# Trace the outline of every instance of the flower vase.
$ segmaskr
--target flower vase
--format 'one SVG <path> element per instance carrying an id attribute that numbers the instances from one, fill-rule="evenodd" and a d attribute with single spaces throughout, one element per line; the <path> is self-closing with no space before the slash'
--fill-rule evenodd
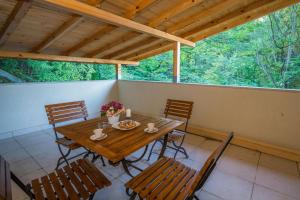
<path id="1" fill-rule="evenodd" d="M 111 125 L 119 122 L 120 115 L 118 115 L 114 116 L 108 117 L 108 123 L 111 124 Z"/>

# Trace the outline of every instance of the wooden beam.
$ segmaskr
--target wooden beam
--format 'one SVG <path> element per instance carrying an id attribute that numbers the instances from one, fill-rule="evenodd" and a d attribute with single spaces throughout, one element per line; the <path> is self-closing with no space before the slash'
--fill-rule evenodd
<path id="1" fill-rule="evenodd" d="M 27 13 L 31 6 L 32 2 L 31 0 L 24 0 L 22 1 L 17 1 L 17 2 L 13 10 L 7 19 L 3 27 L 0 32 L 0 46 L 4 44 L 17 27 L 21 21 Z"/>
<path id="2" fill-rule="evenodd" d="M 180 81 L 180 51 L 181 53 L 180 49 L 180 45 L 181 46 L 179 42 L 176 42 L 175 46 L 174 44 L 173 55 L 173 83 L 179 83 Z"/>
<path id="3" fill-rule="evenodd" d="M 56 41 L 62 37 L 76 26 L 83 21 L 83 17 L 77 16 L 73 16 L 73 17 L 64 23 L 57 29 L 43 40 L 42 42 L 32 49 L 32 52 L 40 52 L 44 50 Z"/>
<path id="4" fill-rule="evenodd" d="M 111 13 L 86 4 L 75 0 L 43 0 L 43 2 L 65 9 L 67 11 L 75 13 L 79 15 L 81 15 L 94 19 L 103 21 L 114 25 L 128 28 L 134 30 L 138 32 L 145 33 L 151 35 L 155 37 L 163 38 L 167 40 L 179 42 L 186 45 L 194 47 L 195 43 L 192 42 L 182 38 L 167 33 L 136 22 L 119 16 Z"/>
<path id="5" fill-rule="evenodd" d="M 116 64 L 115 66 L 116 80 L 120 80 L 121 78 L 121 69 L 122 65 L 120 64 Z"/>
<path id="6" fill-rule="evenodd" d="M 110 25 L 108 25 L 103 28 L 95 33 L 91 35 L 87 38 L 79 42 L 79 43 L 65 51 L 63 54 L 64 55 L 70 55 L 85 46 L 91 43 L 96 40 L 100 39 L 102 37 L 106 34 L 109 34 L 114 31 L 118 29 L 119 27 L 114 26 Z M 139 10 L 139 12 L 143 9 L 150 5 L 155 1 L 153 0 L 140 0 L 134 8 L 128 8 L 126 13 L 124 16 L 125 18 L 132 19 L 135 17 L 138 12 Z M 86 56 L 89 57 L 94 57 L 94 55 L 90 56 Z M 87 54 L 92 54 L 92 52 L 91 52 Z"/>
<path id="7" fill-rule="evenodd" d="M 155 28 L 161 24 L 163 22 L 178 14 L 179 14 L 192 7 L 204 1 L 202 0 L 190 0 L 186 1 L 181 1 L 177 4 L 174 6 L 163 11 L 160 15 L 156 16 L 153 18 L 148 22 L 148 26 Z M 148 40 L 150 40 L 148 37 L 147 39 L 139 43 L 142 44 L 147 44 Z M 126 47 L 119 51 L 123 52 L 127 50 L 131 48 L 128 47 Z M 135 37 L 131 39 L 136 39 L 141 36 L 139 35 L 138 35 Z M 112 56 L 116 56 L 117 52 Z M 108 56 L 106 57 L 108 57 L 112 55 L 112 53 Z M 97 55 L 94 55 L 90 57 L 93 57 Z M 103 53 L 104 53 L 104 51 L 100 52 Z M 140 45 L 136 45 L 137 47 Z M 118 55 L 121 56 L 123 55 Z"/>
<path id="8" fill-rule="evenodd" d="M 42 54 L 32 53 L 18 52 L 4 51 L 0 51 L 0 57 L 5 58 L 9 58 L 26 59 L 43 60 L 52 61 L 56 61 L 75 62 L 85 63 L 104 64 L 121 64 L 136 65 L 140 64 L 138 62 L 121 60 L 114 60 L 102 59 L 92 58 L 74 57 L 64 56 L 52 55 Z"/>
<path id="9" fill-rule="evenodd" d="M 204 25 L 198 27 L 181 35 L 181 37 L 189 38 L 189 36 L 192 41 L 196 42 L 200 40 L 229 29 L 261 17 L 270 13 L 294 4 L 300 2 L 300 0 L 288 0 L 290 1 L 282 0 L 258 0 L 251 4 L 239 9 L 235 10 L 228 14 L 216 20 L 214 20 Z M 126 59 L 131 60 L 141 60 L 167 51 L 172 50 L 172 43 L 168 42 L 165 42 L 158 45 L 157 44 L 150 47 L 144 51 L 140 50 L 134 55 L 127 56 Z M 196 32 L 196 29 L 201 32 Z M 220 23 L 218 25 L 216 21 Z"/>

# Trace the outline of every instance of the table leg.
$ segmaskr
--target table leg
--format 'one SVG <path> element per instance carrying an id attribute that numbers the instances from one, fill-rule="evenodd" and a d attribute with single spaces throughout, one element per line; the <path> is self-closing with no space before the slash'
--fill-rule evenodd
<path id="1" fill-rule="evenodd" d="M 129 160 L 123 159 L 121 162 L 123 167 L 125 171 L 129 176 L 133 177 L 133 176 L 130 172 L 128 168 L 130 166 L 140 171 L 144 171 L 138 167 L 132 164 L 135 163 L 141 160 L 145 155 L 147 151 L 148 147 L 148 144 L 147 146 L 146 144 L 145 149 L 141 156 L 135 160 Z"/>
<path id="2" fill-rule="evenodd" d="M 168 138 L 168 134 L 167 134 L 164 136 L 163 143 L 160 154 L 159 155 L 158 160 L 163 157 L 167 146 Z"/>

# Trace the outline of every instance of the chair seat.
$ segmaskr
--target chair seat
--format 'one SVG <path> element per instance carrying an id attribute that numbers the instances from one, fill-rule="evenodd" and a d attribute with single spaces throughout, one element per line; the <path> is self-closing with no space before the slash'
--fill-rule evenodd
<path id="1" fill-rule="evenodd" d="M 139 195 L 142 199 L 171 199 L 169 200 L 178 199 L 184 199 L 190 195 L 191 190 L 190 190 L 197 174 L 196 170 L 192 169 L 177 161 L 171 158 L 161 158 L 161 159 L 152 164 L 151 166 L 132 179 L 126 183 L 126 187 L 132 190 Z"/>
<path id="2" fill-rule="evenodd" d="M 89 161 L 81 159 L 70 164 L 62 168 L 39 179 L 34 179 L 31 184 L 32 189 L 36 200 L 45 199 L 53 200 L 58 199 L 63 200 L 66 199 L 76 200 L 83 199 L 89 199 L 90 195 L 94 194 L 97 190 L 111 185 L 111 182 L 93 165 Z"/>
<path id="3" fill-rule="evenodd" d="M 185 132 L 179 130 L 175 130 L 171 132 L 168 137 L 168 142 L 176 141 L 181 140 L 184 136 Z"/>
<path id="4" fill-rule="evenodd" d="M 72 150 L 75 149 L 82 147 L 80 144 L 76 143 L 72 140 L 69 139 L 65 137 L 61 138 L 60 138 L 56 140 L 56 143 L 60 144 Z"/>

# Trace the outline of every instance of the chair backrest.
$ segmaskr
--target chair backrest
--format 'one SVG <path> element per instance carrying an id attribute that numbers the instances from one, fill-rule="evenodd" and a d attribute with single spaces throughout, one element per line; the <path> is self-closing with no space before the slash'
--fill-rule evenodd
<path id="1" fill-rule="evenodd" d="M 202 170 L 198 171 L 194 181 L 193 182 L 193 186 L 192 184 L 191 190 L 193 193 L 201 188 L 204 184 L 215 167 L 219 159 L 229 144 L 233 137 L 233 132 L 229 133 L 227 137 L 213 152 L 206 161 L 204 165 L 201 169 Z"/>
<path id="2" fill-rule="evenodd" d="M 57 104 L 45 105 L 46 112 L 48 117 L 49 124 L 52 124 L 55 128 L 55 124 L 62 122 L 70 121 L 71 120 L 78 119 L 82 118 L 86 120 L 88 116 L 86 106 L 84 101 L 74 101 L 76 102 L 71 102 L 61 103 Z"/>
<path id="3" fill-rule="evenodd" d="M 0 154 L 0 200 L 11 200 L 12 198 L 11 181 L 10 170 L 9 165 Z"/>
<path id="4" fill-rule="evenodd" d="M 185 130 L 186 131 L 188 124 L 188 122 L 190 118 L 192 113 L 193 103 L 192 101 L 188 101 L 171 99 L 167 99 L 167 101 L 166 106 L 164 111 L 165 117 L 168 117 L 169 115 L 178 117 L 186 119 Z"/>

